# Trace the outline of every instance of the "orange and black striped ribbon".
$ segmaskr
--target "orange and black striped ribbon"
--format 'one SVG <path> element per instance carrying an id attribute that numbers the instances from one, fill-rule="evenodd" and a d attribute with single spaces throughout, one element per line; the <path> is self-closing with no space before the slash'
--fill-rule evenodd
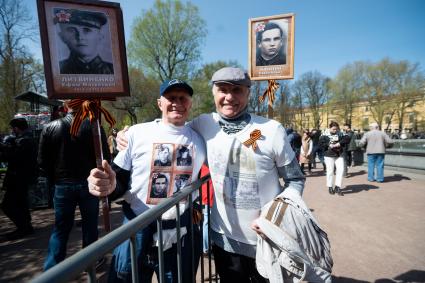
<path id="1" fill-rule="evenodd" d="M 257 143 L 256 142 L 262 135 L 260 130 L 256 129 L 250 133 L 250 138 L 244 142 L 242 143 L 246 146 L 249 147 L 251 144 L 254 151 L 257 147 Z"/>
<path id="2" fill-rule="evenodd" d="M 70 131 L 72 136 L 76 136 L 81 125 L 84 120 L 88 117 L 91 123 L 95 118 L 101 118 L 96 115 L 102 113 L 105 118 L 112 128 L 116 122 L 112 116 L 106 109 L 102 107 L 99 99 L 88 100 L 82 99 L 74 99 L 69 102 L 69 106 L 75 111 L 75 114 L 72 122 Z"/>
<path id="3" fill-rule="evenodd" d="M 268 80 L 268 86 L 263 95 L 259 97 L 259 102 L 262 103 L 265 99 L 266 95 L 268 97 L 269 105 L 271 105 L 272 106 L 275 99 L 275 93 L 277 89 L 278 89 L 280 85 L 275 81 L 277 80 Z"/>

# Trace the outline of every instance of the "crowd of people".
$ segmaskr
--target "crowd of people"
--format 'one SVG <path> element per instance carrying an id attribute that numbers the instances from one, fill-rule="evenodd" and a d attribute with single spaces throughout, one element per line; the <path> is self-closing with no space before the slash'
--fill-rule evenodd
<path id="1" fill-rule="evenodd" d="M 368 181 L 383 182 L 383 173 L 385 149 L 391 147 L 393 143 L 392 139 L 385 132 L 380 131 L 377 123 L 370 124 L 370 132 L 361 134 L 352 130 L 350 124 L 344 124 L 342 131 L 339 125 L 336 121 L 331 121 L 328 128 L 323 131 L 316 129 L 304 129 L 301 135 L 288 126 L 286 130 L 290 144 L 298 159 L 302 173 L 306 175 L 305 168 L 306 164 L 308 168 L 308 174 L 312 174 L 312 168 L 316 168 L 317 160 L 321 163 L 326 176 L 326 185 L 330 194 L 344 195 L 343 190 L 343 177 L 349 177 L 349 168 L 356 165 L 354 158 L 356 151 L 362 154 L 362 150 L 366 150 L 368 165 Z M 376 170 L 377 177 L 374 176 Z M 371 140 L 375 141 L 372 144 Z"/>
<path id="2" fill-rule="evenodd" d="M 180 203 L 180 215 L 173 209 L 163 214 L 165 266 L 164 270 L 166 282 L 175 282 L 177 278 L 177 241 L 182 243 L 183 282 L 192 281 L 192 273 L 189 227 L 195 231 L 195 242 L 199 244 L 194 260 L 198 263 L 202 253 L 212 252 L 221 282 L 264 282 L 276 276 L 275 271 L 266 267 L 277 259 L 264 257 L 265 248 L 275 247 L 273 238 L 263 220 L 268 211 L 276 210 L 283 205 L 289 207 L 291 221 L 282 221 L 278 214 L 273 223 L 288 230 L 292 238 L 300 240 L 291 243 L 290 250 L 302 250 L 307 260 L 302 262 L 285 248 L 267 255 L 273 257 L 283 252 L 290 260 L 282 266 L 287 272 L 281 274 L 291 280 L 302 278 L 329 283 L 332 265 L 327 239 L 302 198 L 306 179 L 321 162 L 326 178 L 326 187 L 330 194 L 343 195 L 343 180 L 353 163 L 353 153 L 361 146 L 365 147 L 368 160 L 368 181 L 382 182 L 385 150 L 393 141 L 374 124 L 357 145 L 358 136 L 347 123 L 342 130 L 336 121 L 332 121 L 325 130 L 305 129 L 300 133 L 273 120 L 248 113 L 248 106 L 251 82 L 247 72 L 239 68 L 226 67 L 216 71 L 211 79 L 216 112 L 203 114 L 188 122 L 194 92 L 190 84 L 178 79 L 167 80 L 161 84 L 157 104 L 162 118 L 149 122 L 135 125 L 122 131 L 113 128 L 108 139 L 102 128 L 101 133 L 104 160 L 102 164 L 103 170 L 97 168 L 90 124 L 85 120 L 76 135 L 69 134 L 75 112 L 70 101 L 65 101 L 66 116 L 50 122 L 41 133 L 38 152 L 27 136 L 29 132 L 22 119 L 13 119 L 10 124 L 16 135 L 15 146 L 0 144 L 11 154 L 23 154 L 34 157 L 32 163 L 25 162 L 30 168 L 14 165 L 19 156 L 9 158 L 8 174 L 4 186 L 7 192 L 2 205 L 4 212 L 18 228 L 8 236 L 10 241 L 34 233 L 26 200 L 29 178 L 19 177 L 19 170 L 31 170 L 48 179 L 54 190 L 55 223 L 49 242 L 44 267 L 47 270 L 65 259 L 69 234 L 74 224 L 75 209 L 78 204 L 82 216 L 83 248 L 98 239 L 99 197 L 107 197 L 112 201 L 122 197 L 123 225 L 179 191 L 184 185 L 197 180 L 202 167 L 203 175 L 209 169 L 211 175 L 210 194 L 203 192 L 201 208 L 194 203 L 195 215 L 204 215 L 203 222 L 200 217 L 191 221 L 188 201 Z M 150 282 L 153 274 L 159 272 L 157 226 L 154 222 L 136 233 L 136 253 L 141 282 Z M 130 240 L 126 240 L 114 250 L 109 273 L 109 282 L 131 282 Z M 180 217 L 181 238 L 177 240 L 176 217 Z M 204 236 L 199 234 L 199 225 L 204 225 Z M 257 268 L 260 260 L 265 268 Z M 307 263 L 308 269 L 299 268 Z"/>

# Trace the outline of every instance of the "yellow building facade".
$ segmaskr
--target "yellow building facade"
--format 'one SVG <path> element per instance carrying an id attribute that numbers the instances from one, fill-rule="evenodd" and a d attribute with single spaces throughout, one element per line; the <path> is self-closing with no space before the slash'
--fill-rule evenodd
<path id="1" fill-rule="evenodd" d="M 400 132 L 404 131 L 409 132 L 421 132 L 425 131 L 425 100 L 423 95 L 421 95 L 413 99 L 406 105 L 403 118 L 403 124 L 402 129 L 399 129 L 399 116 L 390 114 L 395 109 L 391 109 L 383 116 L 382 129 L 391 132 Z M 369 124 L 376 122 L 371 111 L 370 105 L 368 101 L 360 101 L 354 105 L 351 123 L 352 129 L 361 131 L 368 130 Z M 342 126 L 345 122 L 342 117 L 342 107 L 338 107 L 338 105 L 324 105 L 319 109 L 320 117 L 320 129 L 325 129 L 331 121 L 336 121 Z M 297 130 L 314 128 L 314 119 L 311 109 L 306 107 L 302 109 L 302 115 L 300 110 L 296 110 L 291 109 L 292 115 L 291 125 Z M 278 116 L 274 117 L 279 120 Z"/>

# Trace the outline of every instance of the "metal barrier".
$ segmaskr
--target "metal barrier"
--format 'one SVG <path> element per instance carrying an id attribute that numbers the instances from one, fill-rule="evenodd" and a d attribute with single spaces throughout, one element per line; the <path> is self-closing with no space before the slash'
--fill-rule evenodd
<path id="1" fill-rule="evenodd" d="M 170 197 L 159 204 L 133 219 L 126 224 L 116 229 L 72 256 L 33 279 L 31 283 L 41 283 L 66 282 L 75 278 L 84 271 L 88 271 L 88 282 L 96 282 L 96 276 L 95 265 L 97 261 L 124 241 L 130 239 L 132 275 L 132 282 L 138 282 L 139 276 L 137 266 L 136 244 L 135 235 L 138 231 L 146 227 L 154 221 L 157 221 L 159 240 L 158 254 L 159 262 L 159 279 L 160 283 L 165 282 L 164 275 L 164 266 L 161 219 L 162 214 L 174 206 L 176 207 L 176 215 L 180 215 L 179 210 L 179 202 L 184 199 L 188 198 L 190 218 L 193 222 L 193 204 L 192 193 L 197 190 L 201 193 L 201 185 L 206 182 L 207 184 L 207 191 L 209 192 L 209 184 L 208 181 L 211 176 L 207 175 L 180 190 Z M 190 224 L 188 228 L 188 233 L 191 237 L 192 251 L 191 261 L 193 274 L 193 282 L 195 282 L 196 274 L 194 258 L 194 232 Z M 177 254 L 178 282 L 182 282 L 181 242 L 177 240 Z M 180 217 L 176 217 L 176 223 L 177 239 L 180 239 Z M 204 268 L 203 259 L 201 255 L 201 269 L 202 283 L 204 280 Z M 209 253 L 209 276 L 211 279 L 211 256 Z M 202 235 L 202 225 L 200 225 L 201 233 Z M 208 224 L 208 231 L 210 229 Z"/>
<path id="2" fill-rule="evenodd" d="M 425 140 L 421 139 L 411 139 L 409 140 L 393 140 L 394 144 L 392 148 L 387 148 L 385 154 L 385 166 L 390 166 L 398 168 L 403 169 L 403 168 L 416 170 L 420 172 L 421 171 L 425 170 Z M 358 148 L 354 153 L 354 161 L 356 165 L 367 164 L 367 155 L 364 149 Z M 357 145 L 360 140 L 356 140 Z"/>

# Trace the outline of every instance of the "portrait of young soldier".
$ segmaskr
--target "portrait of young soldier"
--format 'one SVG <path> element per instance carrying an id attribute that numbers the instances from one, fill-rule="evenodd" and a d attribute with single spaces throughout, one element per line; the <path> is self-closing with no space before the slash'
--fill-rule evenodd
<path id="1" fill-rule="evenodd" d="M 177 151 L 177 166 L 191 166 L 192 164 L 192 157 L 190 153 L 190 149 L 186 146 L 180 146 L 180 147 Z"/>
<path id="2" fill-rule="evenodd" d="M 189 174 L 178 174 L 175 176 L 174 183 L 174 188 L 173 193 L 180 191 L 184 186 L 190 182 L 191 175 Z"/>
<path id="3" fill-rule="evenodd" d="M 257 25 L 256 32 L 257 32 L 256 37 L 257 48 L 256 57 L 256 66 L 282 65 L 286 63 L 286 54 L 285 50 L 286 46 L 286 34 L 280 25 L 274 22 L 268 22 L 265 24 L 261 24 Z"/>
<path id="4" fill-rule="evenodd" d="M 171 160 L 172 154 L 169 147 L 163 144 L 159 144 L 157 147 L 157 155 L 154 161 L 154 166 L 171 166 Z"/>
<path id="5" fill-rule="evenodd" d="M 101 29 L 107 23 L 108 19 L 104 13 L 71 9 L 54 8 L 54 23 L 58 25 L 58 35 L 62 42 L 66 45 L 68 50 L 59 50 L 59 54 L 64 54 L 69 53 L 68 58 L 60 61 L 59 64 L 61 74 L 114 74 L 113 64 L 102 59 L 100 52 L 99 47 L 111 49 L 110 43 L 104 41 L 104 34 Z"/>
<path id="6" fill-rule="evenodd" d="M 167 177 L 165 174 L 159 173 L 160 174 L 155 174 L 152 179 L 152 187 L 150 195 L 151 198 L 166 198 L 167 196 L 168 186 L 169 182 Z"/>

